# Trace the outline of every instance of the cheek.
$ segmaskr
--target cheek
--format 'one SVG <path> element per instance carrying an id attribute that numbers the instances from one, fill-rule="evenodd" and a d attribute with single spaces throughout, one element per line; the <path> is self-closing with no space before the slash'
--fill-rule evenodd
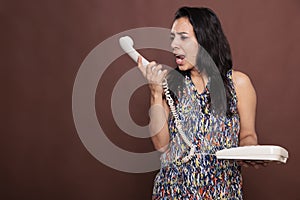
<path id="1" fill-rule="evenodd" d="M 192 51 L 194 55 L 197 55 L 199 48 L 199 47 L 198 43 L 194 43 L 191 48 L 191 52 Z"/>
<path id="2" fill-rule="evenodd" d="M 199 46 L 197 42 L 191 41 L 187 42 L 184 46 L 185 49 L 187 50 L 185 51 L 191 54 L 197 54 L 199 48 L 197 47 Z"/>
<path id="3" fill-rule="evenodd" d="M 196 58 L 198 53 L 198 44 L 193 43 L 189 45 L 188 45 L 186 49 L 186 54 L 188 61 L 192 63 L 193 64 L 197 63 L 196 62 Z"/>

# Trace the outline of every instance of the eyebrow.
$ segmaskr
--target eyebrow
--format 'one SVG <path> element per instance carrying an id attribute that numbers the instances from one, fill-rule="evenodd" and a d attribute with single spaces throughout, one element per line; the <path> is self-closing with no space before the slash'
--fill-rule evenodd
<path id="1" fill-rule="evenodd" d="M 188 34 L 188 32 L 177 32 L 177 34 L 181 35 L 186 34 Z M 171 32 L 171 35 L 174 36 L 176 34 L 173 32 Z"/>

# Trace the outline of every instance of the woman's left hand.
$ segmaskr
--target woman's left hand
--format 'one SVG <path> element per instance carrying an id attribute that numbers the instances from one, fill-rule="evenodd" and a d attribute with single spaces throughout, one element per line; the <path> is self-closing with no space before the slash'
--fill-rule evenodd
<path id="1" fill-rule="evenodd" d="M 258 169 L 263 166 L 264 167 L 268 166 L 268 165 L 270 161 L 256 160 L 249 160 L 247 161 L 238 161 L 238 163 L 240 166 L 248 168 L 249 167 L 255 167 L 253 168 Z"/>

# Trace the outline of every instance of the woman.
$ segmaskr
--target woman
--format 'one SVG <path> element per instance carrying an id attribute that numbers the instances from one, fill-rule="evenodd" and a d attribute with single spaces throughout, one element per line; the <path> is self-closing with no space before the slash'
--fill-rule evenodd
<path id="1" fill-rule="evenodd" d="M 155 179 L 152 199 L 242 199 L 242 180 L 239 163 L 233 161 L 225 160 L 217 160 L 214 154 L 218 150 L 233 147 L 258 144 L 255 128 L 256 93 L 248 76 L 240 72 L 232 70 L 232 64 L 230 48 L 217 17 L 209 8 L 196 8 L 184 7 L 177 10 L 171 31 L 171 46 L 176 60 L 177 68 L 167 74 L 167 70 L 162 70 L 162 66 L 152 62 L 144 68 L 139 57 L 139 67 L 143 74 L 148 80 L 151 93 L 150 131 L 155 148 L 163 152 L 161 157 L 162 167 Z M 167 102 L 162 83 L 166 75 L 169 85 L 169 89 L 173 98 L 177 113 L 171 112 Z M 182 126 L 178 127 L 175 114 L 178 116 Z"/>

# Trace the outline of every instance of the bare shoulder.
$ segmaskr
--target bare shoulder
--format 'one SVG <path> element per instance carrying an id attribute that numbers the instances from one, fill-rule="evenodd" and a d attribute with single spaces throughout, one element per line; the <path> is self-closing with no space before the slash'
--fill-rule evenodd
<path id="1" fill-rule="evenodd" d="M 234 85 L 236 89 L 237 90 L 242 89 L 253 88 L 253 86 L 249 77 L 249 76 L 242 72 L 233 70 L 232 73 L 232 77 Z"/>

